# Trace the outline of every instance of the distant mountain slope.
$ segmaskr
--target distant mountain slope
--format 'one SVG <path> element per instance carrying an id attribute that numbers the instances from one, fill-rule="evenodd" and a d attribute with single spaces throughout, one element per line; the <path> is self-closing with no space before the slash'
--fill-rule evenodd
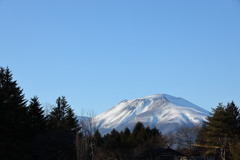
<path id="1" fill-rule="evenodd" d="M 146 126 L 152 127 L 156 126 L 163 134 L 171 133 L 175 131 L 178 127 L 183 126 L 190 126 L 197 125 L 201 124 L 203 120 L 205 120 L 206 116 L 209 116 L 209 112 L 182 98 L 178 98 L 170 95 L 164 94 L 158 94 L 132 100 L 125 100 L 121 102 L 107 111 L 95 117 L 95 121 L 98 128 L 101 134 L 106 134 L 110 132 L 114 128 L 118 130 L 118 131 L 123 130 L 127 127 L 132 130 L 134 126 L 137 122 L 142 122 Z"/>

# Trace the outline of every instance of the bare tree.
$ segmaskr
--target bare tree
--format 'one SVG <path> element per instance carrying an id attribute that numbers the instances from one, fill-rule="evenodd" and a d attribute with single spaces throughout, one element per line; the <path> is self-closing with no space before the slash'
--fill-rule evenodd
<path id="1" fill-rule="evenodd" d="M 163 135 L 163 138 L 165 141 L 166 146 L 165 147 L 177 148 L 176 147 L 176 142 L 177 144 L 176 139 L 176 135 L 174 134 L 166 134 L 168 135 Z"/>
<path id="2" fill-rule="evenodd" d="M 197 136 L 201 127 L 202 126 L 194 126 L 190 127 L 188 126 L 184 126 L 180 128 L 179 128 L 176 133 L 175 136 L 178 149 L 179 148 L 184 148 L 191 149 L 193 144 L 195 143 L 196 139 Z"/>
<path id="3" fill-rule="evenodd" d="M 77 156 L 77 160 L 85 160 L 94 159 L 96 148 L 95 142 L 93 137 L 97 129 L 95 121 L 95 117 L 93 112 L 85 112 L 85 110 L 82 110 L 82 116 L 79 117 L 80 132 L 77 134 L 76 135 L 76 140 L 75 145 L 76 143 Z"/>

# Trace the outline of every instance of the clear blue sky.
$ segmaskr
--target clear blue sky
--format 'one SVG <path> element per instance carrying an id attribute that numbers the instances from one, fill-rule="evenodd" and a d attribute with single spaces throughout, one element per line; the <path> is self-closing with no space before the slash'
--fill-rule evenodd
<path id="1" fill-rule="evenodd" d="M 184 98 L 210 111 L 212 107 L 216 107 L 219 102 L 227 103 L 233 99 L 240 107 L 240 0 L 234 0 L 110 0 L 0 0 L 0 65 L 4 67 L 9 66 L 15 78 L 23 89 L 27 99 L 35 95 L 39 96 L 41 104 L 55 104 L 56 97 L 64 95 L 77 114 L 81 114 L 82 109 L 89 111 L 93 110 L 96 115 L 103 112 L 124 99 L 134 99 L 158 93 L 164 93 Z"/>

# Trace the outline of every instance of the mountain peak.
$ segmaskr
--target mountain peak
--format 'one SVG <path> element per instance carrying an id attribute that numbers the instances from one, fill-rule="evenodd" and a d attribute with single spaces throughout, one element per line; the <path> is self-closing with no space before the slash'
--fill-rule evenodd
<path id="1" fill-rule="evenodd" d="M 152 94 L 154 95 L 150 95 L 142 98 L 140 99 L 166 99 L 168 101 L 176 99 L 181 99 L 179 97 L 175 97 L 168 94 Z"/>
<path id="2" fill-rule="evenodd" d="M 169 95 L 165 94 L 152 94 L 154 95 L 150 95 L 142 98 L 143 99 L 152 99 L 159 98 L 163 98 Z"/>
<path id="3" fill-rule="evenodd" d="M 123 130 L 127 127 L 131 130 L 137 122 L 142 122 L 146 126 L 153 127 L 157 127 L 162 133 L 166 134 L 172 132 L 182 125 L 186 125 L 190 126 L 197 125 L 201 124 L 204 119 L 209 115 L 209 112 L 198 106 L 182 98 L 175 97 L 167 94 L 152 94 L 154 95 L 147 96 L 142 98 L 130 100 L 126 100 L 122 101 L 118 104 L 107 111 L 95 117 L 96 123 L 99 130 L 102 134 L 108 133 L 114 128 L 118 130 Z"/>

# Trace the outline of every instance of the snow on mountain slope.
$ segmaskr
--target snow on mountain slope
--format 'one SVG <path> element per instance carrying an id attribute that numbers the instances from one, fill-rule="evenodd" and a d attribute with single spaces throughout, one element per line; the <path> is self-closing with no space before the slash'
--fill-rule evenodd
<path id="1" fill-rule="evenodd" d="M 125 100 L 121 102 L 117 105 L 105 112 L 95 117 L 95 121 L 96 125 L 99 129 L 100 133 L 104 135 L 110 132 L 114 128 L 119 131 L 124 130 L 127 126 L 131 131 L 137 122 L 142 122 L 145 126 L 149 126 L 151 128 L 155 126 L 164 134 L 173 133 L 178 127 L 183 126 L 190 126 L 197 125 L 201 124 L 203 120 L 205 120 L 206 116 L 209 116 L 209 112 L 200 107 L 199 107 L 184 99 L 165 94 L 158 94 L 132 100 Z"/>

